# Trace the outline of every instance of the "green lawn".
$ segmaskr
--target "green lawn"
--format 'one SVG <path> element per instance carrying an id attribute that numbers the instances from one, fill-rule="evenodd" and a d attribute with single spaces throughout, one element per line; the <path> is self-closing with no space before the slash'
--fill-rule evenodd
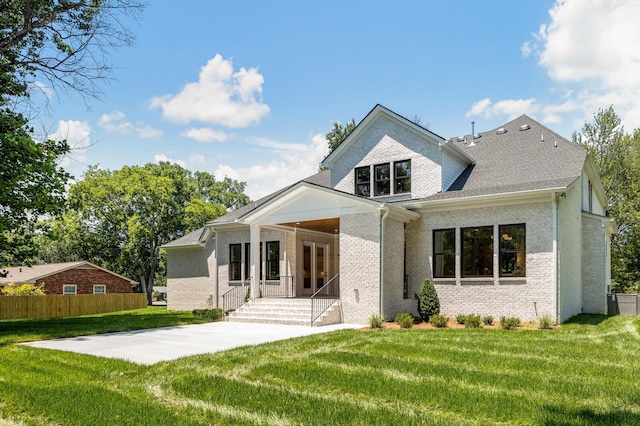
<path id="1" fill-rule="evenodd" d="M 0 345 L 0 424 L 62 424 L 66 425 L 109 424 L 155 425 L 256 424 L 282 425 L 305 424 L 331 425 L 478 424 L 607 425 L 640 424 L 640 318 L 582 316 L 554 331 L 532 330 L 520 331 L 456 329 L 430 330 L 409 329 L 368 331 L 347 330 L 234 350 L 217 354 L 196 356 L 146 367 L 125 362 L 9 344 Z"/>

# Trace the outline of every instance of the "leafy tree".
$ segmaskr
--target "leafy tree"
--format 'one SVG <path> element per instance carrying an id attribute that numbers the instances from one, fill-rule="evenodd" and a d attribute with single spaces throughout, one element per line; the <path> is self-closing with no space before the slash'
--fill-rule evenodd
<path id="1" fill-rule="evenodd" d="M 235 205 L 242 200 L 249 200 L 245 194 L 215 194 L 214 188 L 224 188 L 231 192 L 245 185 L 227 178 L 220 186 L 213 176 L 205 172 L 192 173 L 177 164 L 163 163 L 142 166 L 126 166 L 117 171 L 102 170 L 96 167 L 89 168 L 83 180 L 72 186 L 69 191 L 69 210 L 60 218 L 49 223 L 50 234 L 41 238 L 40 260 L 51 262 L 70 260 L 88 260 L 126 276 L 139 280 L 143 291 L 151 296 L 154 283 L 158 281 L 163 282 L 166 268 L 164 255 L 161 246 L 185 234 L 226 213 L 228 207 L 203 199 L 201 194 L 206 193 L 207 199 L 226 200 Z"/>
<path id="2" fill-rule="evenodd" d="M 573 134 L 572 140 L 586 149 L 600 175 L 606 194 L 609 205 L 609 213 L 618 226 L 618 232 L 612 236 L 612 290 L 616 292 L 635 291 L 640 290 L 640 229 L 640 130 L 636 130 L 633 134 L 626 134 L 620 120 L 612 106 L 597 112 L 592 123 L 586 123 L 581 131 Z"/>
<path id="3" fill-rule="evenodd" d="M 424 321 L 428 321 L 431 316 L 434 315 L 439 314 L 440 310 L 440 305 L 438 296 L 434 285 L 430 280 L 426 279 L 422 282 L 419 294 L 415 294 L 415 298 L 417 301 L 417 309 L 420 316 Z"/>
<path id="4" fill-rule="evenodd" d="M 356 125 L 355 120 L 352 118 L 351 122 L 347 122 L 344 126 L 339 122 L 334 122 L 332 130 L 325 135 L 325 137 L 328 143 L 330 151 L 332 151 L 355 129 Z"/>
<path id="5" fill-rule="evenodd" d="M 34 284 L 27 283 L 21 284 L 17 284 L 12 282 L 2 288 L 1 293 L 5 296 L 41 296 L 45 295 L 44 286 L 42 284 L 37 286 Z"/>
<path id="6" fill-rule="evenodd" d="M 0 111 L 0 186 L 0 265 L 21 263 L 29 259 L 34 253 L 33 237 L 36 227 L 38 216 L 56 214 L 63 208 L 65 199 L 65 185 L 69 176 L 57 163 L 57 159 L 68 151 L 68 145 L 64 142 L 46 141 L 38 143 L 32 138 L 25 117 L 6 109 Z"/>

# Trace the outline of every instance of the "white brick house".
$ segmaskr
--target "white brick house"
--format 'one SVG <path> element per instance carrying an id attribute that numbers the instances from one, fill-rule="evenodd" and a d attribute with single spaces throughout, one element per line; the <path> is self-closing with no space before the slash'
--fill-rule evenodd
<path id="1" fill-rule="evenodd" d="M 616 226 L 606 215 L 606 201 L 602 184 L 584 150 L 524 115 L 492 131 L 447 140 L 378 104 L 322 163 L 323 171 L 211 222 L 204 227 L 163 247 L 167 250 L 169 310 L 215 307 L 236 308 L 231 299 L 299 298 L 303 300 L 322 288 L 320 295 L 334 295 L 338 321 L 363 324 L 375 313 L 391 319 L 399 312 L 417 313 L 414 297 L 425 277 L 435 282 L 443 315 L 452 316 L 462 313 L 516 316 L 528 321 L 547 314 L 561 322 L 581 312 L 604 313 L 610 277 L 610 237 Z"/>

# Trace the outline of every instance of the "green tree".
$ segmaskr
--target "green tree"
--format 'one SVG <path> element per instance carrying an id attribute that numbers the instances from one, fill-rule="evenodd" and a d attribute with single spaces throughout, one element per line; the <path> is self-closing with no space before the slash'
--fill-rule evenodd
<path id="1" fill-rule="evenodd" d="M 420 316 L 424 321 L 428 321 L 430 316 L 439 314 L 440 310 L 440 305 L 438 296 L 434 285 L 430 280 L 426 279 L 422 282 L 419 294 L 415 294 L 415 298 L 417 302 L 417 309 Z"/>
<path id="2" fill-rule="evenodd" d="M 34 284 L 26 283 L 22 284 L 10 283 L 8 285 L 4 286 L 0 292 L 5 296 L 40 296 L 45 295 L 44 286 L 42 284 L 37 286 Z"/>
<path id="3" fill-rule="evenodd" d="M 339 122 L 334 122 L 332 130 L 325 135 L 327 141 L 329 146 L 330 152 L 334 150 L 355 128 L 357 126 L 354 119 L 352 119 L 351 122 L 347 122 L 344 126 Z"/>
<path id="4" fill-rule="evenodd" d="M 616 292 L 640 291 L 640 262 L 637 257 L 640 252 L 640 131 L 636 130 L 633 134 L 626 134 L 620 120 L 612 106 L 597 112 L 592 123 L 586 123 L 581 131 L 573 134 L 572 140 L 586 149 L 600 175 L 606 194 L 609 205 L 608 212 L 618 226 L 618 232 L 612 236 L 612 290 Z"/>

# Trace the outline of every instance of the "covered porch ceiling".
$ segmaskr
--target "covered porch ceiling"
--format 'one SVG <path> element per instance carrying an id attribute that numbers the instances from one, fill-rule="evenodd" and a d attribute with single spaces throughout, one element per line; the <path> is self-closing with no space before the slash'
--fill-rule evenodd
<path id="1" fill-rule="evenodd" d="M 340 228 L 339 218 L 326 218 L 328 219 L 310 220 L 294 222 L 281 223 L 280 225 L 292 228 L 302 229 L 331 234 L 339 234 Z"/>

